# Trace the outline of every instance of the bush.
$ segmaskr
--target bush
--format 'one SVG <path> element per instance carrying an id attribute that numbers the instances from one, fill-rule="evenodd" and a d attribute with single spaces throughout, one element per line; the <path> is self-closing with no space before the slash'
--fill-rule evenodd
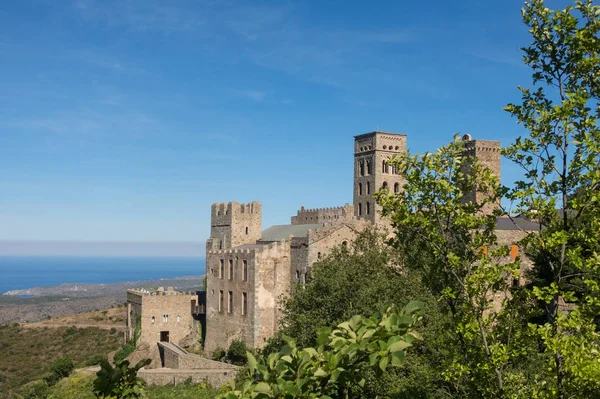
<path id="1" fill-rule="evenodd" d="M 245 342 L 238 340 L 233 340 L 230 345 L 226 356 L 228 361 L 233 364 L 241 366 L 245 365 L 247 362 L 247 358 L 246 353 L 248 349 L 247 348 Z"/>
<path id="2" fill-rule="evenodd" d="M 136 347 L 134 341 L 131 341 L 126 344 L 118 351 L 115 353 L 114 358 L 114 362 L 117 363 L 121 362 L 126 359 L 129 355 L 135 351 Z"/>
<path id="3" fill-rule="evenodd" d="M 97 354 L 86 360 L 85 365 L 88 366 L 93 366 L 98 365 L 104 360 L 106 360 L 106 356 L 101 354 Z"/>
<path id="4" fill-rule="evenodd" d="M 221 361 L 226 357 L 226 353 L 225 349 L 221 348 L 222 347 L 217 347 L 213 352 L 212 356 L 212 360 Z"/>
<path id="5" fill-rule="evenodd" d="M 16 398 L 19 399 L 45 399 L 48 394 L 48 385 L 45 381 L 41 380 L 37 380 L 24 385 L 21 387 L 17 393 Z"/>
<path id="6" fill-rule="evenodd" d="M 74 368 L 74 365 L 72 359 L 67 357 L 62 357 L 64 358 L 59 358 L 55 360 L 51 367 L 51 372 L 57 375 L 58 379 L 60 379 L 68 376 Z"/>
<path id="7" fill-rule="evenodd" d="M 115 334 L 117 331 L 115 327 L 112 327 L 110 330 L 110 334 Z"/>

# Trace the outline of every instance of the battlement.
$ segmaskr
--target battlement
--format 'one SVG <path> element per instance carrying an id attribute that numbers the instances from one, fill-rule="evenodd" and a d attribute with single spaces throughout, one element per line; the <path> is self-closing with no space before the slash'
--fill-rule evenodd
<path id="1" fill-rule="evenodd" d="M 297 211 L 297 215 L 291 217 L 291 224 L 295 225 L 298 224 L 309 224 L 320 223 L 329 224 L 339 222 L 351 218 L 354 212 L 354 207 L 349 204 L 343 205 L 345 206 L 320 208 L 306 209 L 303 207 Z"/>
<path id="2" fill-rule="evenodd" d="M 235 201 L 224 203 L 226 202 L 217 203 L 213 203 L 211 207 L 211 217 L 220 216 L 224 216 L 238 214 L 261 214 L 262 208 L 260 202 L 256 201 L 251 202 L 246 204 L 241 204 Z"/>
<path id="3" fill-rule="evenodd" d="M 192 295 L 193 296 L 197 295 L 197 293 L 192 291 L 175 291 L 173 287 L 169 287 L 165 290 L 162 286 L 157 288 L 159 289 L 153 290 L 143 288 L 139 289 L 128 289 L 126 293 L 141 296 L 184 296 L 182 295 L 188 296 Z"/>

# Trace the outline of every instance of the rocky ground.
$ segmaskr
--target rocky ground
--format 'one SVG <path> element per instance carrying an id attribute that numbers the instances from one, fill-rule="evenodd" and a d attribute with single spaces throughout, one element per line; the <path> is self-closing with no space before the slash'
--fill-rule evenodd
<path id="1" fill-rule="evenodd" d="M 203 276 L 194 276 L 171 279 L 165 279 L 115 283 L 109 284 L 64 284 L 52 287 L 38 287 L 22 290 L 10 291 L 0 296 L 0 325 L 16 322 L 23 323 L 37 322 L 63 316 L 105 309 L 125 304 L 126 298 L 126 290 L 132 288 L 146 288 L 153 289 L 160 286 L 165 288 L 171 286 L 183 291 L 193 291 L 202 289 Z M 31 296 L 26 299 L 19 296 Z"/>

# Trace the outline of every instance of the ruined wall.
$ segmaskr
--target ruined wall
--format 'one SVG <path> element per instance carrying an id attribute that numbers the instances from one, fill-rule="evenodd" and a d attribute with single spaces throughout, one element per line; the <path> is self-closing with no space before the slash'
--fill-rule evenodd
<path id="1" fill-rule="evenodd" d="M 223 250 L 209 251 L 206 258 L 207 272 L 207 298 L 205 351 L 212 352 L 218 347 L 227 349 L 231 341 L 237 339 L 242 340 L 250 345 L 254 340 L 252 322 L 252 316 L 254 312 L 254 283 L 256 262 L 255 255 L 255 249 L 234 249 L 230 250 Z M 242 315 L 244 292 L 247 300 L 246 313 Z M 228 295 L 231 290 L 233 304 L 229 313 Z M 247 279 L 244 278 L 244 262 L 247 266 Z M 233 275 L 230 275 L 230 261 L 233 268 Z M 221 261 L 224 265 L 223 274 L 221 274 Z M 220 305 L 220 295 L 222 291 L 222 304 Z"/>
<path id="2" fill-rule="evenodd" d="M 229 249 L 241 245 L 253 243 L 260 239 L 262 231 L 262 208 L 260 203 L 255 201 L 247 204 L 241 204 L 234 201 L 227 203 L 213 203 L 211 209 L 211 238 L 207 244 L 207 250 Z"/>
<path id="3" fill-rule="evenodd" d="M 128 290 L 127 295 L 127 313 L 126 328 L 127 326 L 126 335 L 126 341 L 133 340 L 135 331 L 137 324 L 138 314 L 141 318 L 142 306 L 142 295 L 135 292 Z"/>
<path id="4" fill-rule="evenodd" d="M 141 334 L 138 343 L 146 343 L 150 345 L 154 344 L 160 340 L 160 335 L 161 331 L 169 331 L 169 340 L 176 343 L 183 339 L 189 334 L 193 332 L 194 326 L 194 320 L 191 314 L 191 304 L 192 300 L 198 301 L 198 296 L 194 293 L 189 292 L 185 293 L 174 291 L 152 292 L 143 292 L 135 290 L 128 290 L 128 309 L 131 303 L 131 309 L 140 309 L 134 311 L 132 317 L 139 311 L 141 315 Z"/>
<path id="5" fill-rule="evenodd" d="M 291 224 L 295 225 L 298 224 L 314 224 L 318 223 L 329 224 L 336 223 L 353 218 L 354 212 L 353 206 L 349 204 L 346 204 L 341 207 L 306 209 L 302 206 L 300 210 L 297 211 L 297 215 L 291 217 Z"/>

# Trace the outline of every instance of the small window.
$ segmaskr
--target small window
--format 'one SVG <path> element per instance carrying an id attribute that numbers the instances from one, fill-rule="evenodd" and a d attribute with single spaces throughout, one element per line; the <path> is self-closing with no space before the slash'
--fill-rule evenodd
<path id="1" fill-rule="evenodd" d="M 348 245 L 348 241 L 343 240 L 345 241 L 342 242 L 342 246 L 345 247 L 349 246 Z"/>
<path id="2" fill-rule="evenodd" d="M 384 190 L 388 190 L 388 183 L 384 181 L 382 187 Z"/>
<path id="3" fill-rule="evenodd" d="M 233 280 L 234 270 L 233 264 L 233 259 L 230 259 L 229 262 L 229 280 Z"/>
<path id="4" fill-rule="evenodd" d="M 358 215 L 361 216 L 362 216 L 362 203 L 359 203 L 358 206 Z"/>
<path id="5" fill-rule="evenodd" d="M 249 228 L 247 227 L 245 227 L 245 234 L 248 235 L 249 233 Z"/>
<path id="6" fill-rule="evenodd" d="M 230 291 L 228 293 L 228 312 L 230 315 L 233 311 L 233 293 L 234 292 Z"/>
<path id="7" fill-rule="evenodd" d="M 151 324 L 153 324 L 154 326 L 155 322 L 155 318 L 153 315 L 151 319 Z"/>
<path id="8" fill-rule="evenodd" d="M 221 312 L 223 311 L 223 290 L 220 290 L 219 293 L 219 298 L 218 311 Z"/>
<path id="9" fill-rule="evenodd" d="M 367 161 L 367 175 L 371 175 L 371 162 L 369 161 Z"/>
<path id="10" fill-rule="evenodd" d="M 382 163 L 382 173 L 387 173 L 387 169 L 386 160 L 383 160 Z"/>
<path id="11" fill-rule="evenodd" d="M 243 281 L 247 281 L 248 279 L 248 261 L 244 259 L 243 262 Z"/>
<path id="12" fill-rule="evenodd" d="M 247 293 L 245 292 L 243 292 L 242 297 L 242 314 L 244 317 L 247 313 Z"/>
<path id="13" fill-rule="evenodd" d="M 366 214 L 369 215 L 370 213 L 370 204 L 368 201 L 366 204 Z"/>
<path id="14" fill-rule="evenodd" d="M 394 185 L 394 193 L 399 193 L 400 189 L 400 187 L 399 183 L 396 182 Z"/>
<path id="15" fill-rule="evenodd" d="M 358 186 L 358 195 L 362 195 L 363 194 L 362 183 L 359 183 Z"/>
<path id="16" fill-rule="evenodd" d="M 220 279 L 224 279 L 224 259 L 220 259 Z"/>
<path id="17" fill-rule="evenodd" d="M 219 242 L 219 249 L 223 249 L 223 242 L 221 239 Z"/>
<path id="18" fill-rule="evenodd" d="M 180 321 L 180 317 L 178 314 L 176 318 L 177 323 L 181 322 Z"/>
<path id="19" fill-rule="evenodd" d="M 365 174 L 365 168 L 364 161 L 359 161 L 359 166 L 360 176 L 364 176 Z"/>
<path id="20" fill-rule="evenodd" d="M 300 278 L 300 271 L 298 270 L 296 270 L 296 279 L 299 280 Z"/>
<path id="21" fill-rule="evenodd" d="M 371 193 L 371 187 L 370 182 L 367 182 L 367 195 L 370 195 Z"/>
<path id="22" fill-rule="evenodd" d="M 318 259 L 321 259 L 321 255 L 322 257 L 321 252 L 318 252 L 317 257 L 318 255 Z"/>

